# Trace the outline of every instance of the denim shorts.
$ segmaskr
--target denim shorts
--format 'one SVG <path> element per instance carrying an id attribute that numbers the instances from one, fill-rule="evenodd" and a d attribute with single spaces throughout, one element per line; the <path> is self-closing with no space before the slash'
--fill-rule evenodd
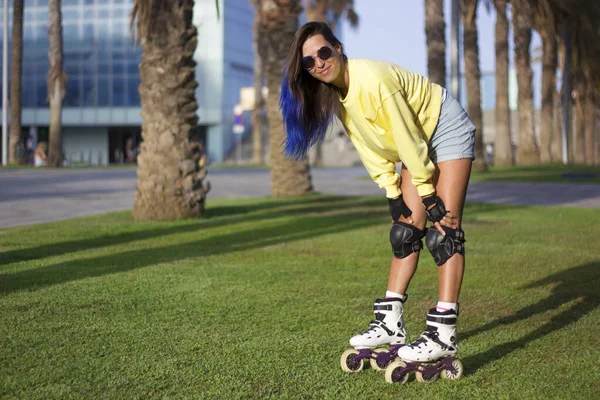
<path id="1" fill-rule="evenodd" d="M 466 112 L 457 100 L 448 93 L 442 104 L 438 123 L 429 142 L 429 156 L 434 163 L 465 158 L 475 159 L 474 150 L 476 128 L 469 118 Z"/>

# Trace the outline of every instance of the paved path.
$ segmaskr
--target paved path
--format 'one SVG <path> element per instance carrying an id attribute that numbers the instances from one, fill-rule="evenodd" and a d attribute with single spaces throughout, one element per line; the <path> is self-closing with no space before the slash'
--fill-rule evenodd
<path id="1" fill-rule="evenodd" d="M 40 170 L 32 169 L 0 170 L 0 228 L 32 224 L 113 211 L 131 209 L 134 201 L 136 182 L 136 169 L 112 169 L 86 169 Z M 480 202 L 534 205 L 555 205 L 600 208 L 600 184 L 479 182 L 470 184 L 467 200 Z M 269 194 L 269 171 L 262 169 L 209 169 L 209 178 L 212 188 L 208 198 L 233 197 L 261 197 Z M 312 169 L 315 190 L 325 194 L 350 195 L 384 195 L 382 191 L 369 179 L 357 179 L 367 175 L 362 167 L 351 168 Z"/>

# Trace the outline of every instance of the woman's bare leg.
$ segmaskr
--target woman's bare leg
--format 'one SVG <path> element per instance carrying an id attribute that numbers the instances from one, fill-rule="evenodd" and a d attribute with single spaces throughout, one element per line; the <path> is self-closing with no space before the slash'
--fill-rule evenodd
<path id="1" fill-rule="evenodd" d="M 438 163 L 437 166 L 439 174 L 436 185 L 436 190 L 437 194 L 443 201 L 446 209 L 457 218 L 457 226 L 450 226 L 453 228 L 461 228 L 462 216 L 471 168 L 472 159 L 459 159 Z M 447 262 L 438 268 L 439 296 L 439 301 L 453 303 L 457 303 L 461 287 L 465 264 L 465 257 L 461 254 L 454 254 Z"/>
<path id="2" fill-rule="evenodd" d="M 402 259 L 392 258 L 388 283 L 388 290 L 400 294 L 405 294 L 412 278 L 416 270 L 419 258 L 419 252 L 415 252 Z M 412 224 L 422 230 L 425 228 L 426 220 L 426 213 L 420 197 L 415 187 L 411 181 L 411 174 L 403 167 L 401 174 L 401 188 L 403 200 L 412 211 Z M 398 221 L 405 223 L 409 223 L 402 215 Z"/>

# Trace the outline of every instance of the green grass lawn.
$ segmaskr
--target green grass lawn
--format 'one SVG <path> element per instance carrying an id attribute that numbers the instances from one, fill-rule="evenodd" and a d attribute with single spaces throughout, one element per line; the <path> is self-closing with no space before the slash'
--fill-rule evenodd
<path id="1" fill-rule="evenodd" d="M 517 207 L 471 204 L 466 207 L 467 266 L 461 299 L 459 355 L 467 371 L 462 380 L 421 384 L 412 379 L 405 385 L 387 385 L 382 374 L 372 370 L 349 376 L 341 371 L 338 360 L 351 336 L 366 328 L 372 316 L 372 301 L 385 293 L 391 250 L 388 243 L 389 219 L 385 198 L 308 197 L 285 200 L 211 200 L 205 219 L 184 221 L 135 223 L 128 212 L 74 219 L 64 222 L 0 230 L 0 397 L 21 399 L 74 398 L 206 398 L 223 399 L 256 398 L 406 399 L 535 398 L 592 399 L 600 389 L 600 371 L 598 364 L 600 305 L 600 232 L 597 209 Z M 411 340 L 423 331 L 425 312 L 437 301 L 436 265 L 425 251 L 409 292 L 406 320 Z"/>
<path id="2" fill-rule="evenodd" d="M 571 182 L 576 183 L 600 183 L 600 166 L 573 165 L 551 164 L 545 164 L 536 166 L 502 167 L 492 167 L 489 171 L 483 172 L 473 171 L 471 175 L 471 181 L 504 181 L 527 182 L 556 182 L 567 183 Z"/>

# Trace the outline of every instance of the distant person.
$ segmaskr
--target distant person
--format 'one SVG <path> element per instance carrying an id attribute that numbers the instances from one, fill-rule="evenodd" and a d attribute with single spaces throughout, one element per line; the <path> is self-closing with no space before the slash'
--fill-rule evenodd
<path id="1" fill-rule="evenodd" d="M 27 164 L 29 165 L 33 163 L 33 153 L 34 155 L 33 143 L 31 139 L 27 139 L 25 143 L 25 148 L 24 155 L 21 161 L 22 164 Z"/>
<path id="2" fill-rule="evenodd" d="M 45 142 L 40 142 L 36 147 L 36 148 L 34 152 L 34 165 L 37 167 L 43 166 L 47 165 L 47 143 Z"/>
<path id="3" fill-rule="evenodd" d="M 457 352 L 457 320 L 459 313 L 458 301 L 464 270 L 465 237 L 461 225 L 464 202 L 474 155 L 475 127 L 460 104 L 443 88 L 423 76 L 387 62 L 363 59 L 348 59 L 340 42 L 324 22 L 309 22 L 296 31 L 287 60 L 287 68 L 282 81 L 280 103 L 287 133 L 285 144 L 285 153 L 292 158 L 305 158 L 310 146 L 323 139 L 327 128 L 335 114 L 340 118 L 366 169 L 372 178 L 386 193 L 393 222 L 390 233 L 393 255 L 385 297 L 374 301 L 375 318 L 366 330 L 350 339 L 350 344 L 356 349 L 372 349 L 382 345 L 406 344 L 406 335 L 403 314 L 409 284 L 416 270 L 423 238 L 437 265 L 439 284 L 438 303 L 426 314 L 427 327 L 419 339 L 398 349 L 397 354 L 401 360 L 416 363 L 447 359 L 460 362 L 451 357 Z M 400 176 L 396 171 L 396 164 L 401 162 L 403 166 Z M 426 230 L 427 220 L 431 221 L 431 226 Z"/>
<path id="4" fill-rule="evenodd" d="M 136 158 L 136 150 L 134 147 L 132 138 L 128 138 L 126 141 L 125 148 L 125 163 L 128 164 L 132 164 L 135 162 Z"/>

